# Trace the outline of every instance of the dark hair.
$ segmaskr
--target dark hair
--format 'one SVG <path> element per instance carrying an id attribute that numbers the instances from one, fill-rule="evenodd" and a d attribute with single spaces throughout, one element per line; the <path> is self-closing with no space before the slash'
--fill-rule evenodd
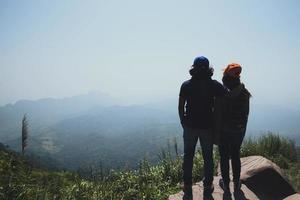
<path id="1" fill-rule="evenodd" d="M 211 67 L 209 67 L 205 69 L 206 68 L 196 67 L 191 67 L 193 68 L 189 70 L 189 72 L 192 77 L 199 78 L 209 78 L 213 76 L 214 69 Z"/>
<path id="2" fill-rule="evenodd" d="M 229 88 L 230 90 L 234 88 L 240 84 L 241 84 L 240 77 L 234 77 L 226 75 L 224 75 L 222 79 L 222 81 L 225 87 Z"/>
<path id="3" fill-rule="evenodd" d="M 222 79 L 223 85 L 229 89 L 231 90 L 238 86 L 238 85 L 242 84 L 240 78 L 241 77 L 233 77 L 226 75 L 224 75 Z M 244 95 L 245 93 L 249 98 L 253 96 L 252 95 L 245 87 L 244 91 Z"/>

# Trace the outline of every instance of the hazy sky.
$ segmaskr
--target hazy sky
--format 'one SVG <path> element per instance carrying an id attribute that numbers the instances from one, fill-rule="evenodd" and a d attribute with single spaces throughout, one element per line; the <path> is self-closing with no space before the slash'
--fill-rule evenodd
<path id="1" fill-rule="evenodd" d="M 189 78 L 188 71 L 195 56 L 206 55 L 215 69 L 215 78 L 220 80 L 223 68 L 230 62 L 240 62 L 243 67 L 242 78 L 253 95 L 256 102 L 263 103 L 299 105 L 300 99 L 300 63 L 300 1 L 296 0 L 276 1 L 272 0 L 224 1 L 140 0 L 100 0 L 96 1 L 82 0 L 33 1 L 1 0 L 0 5 L 0 105 L 23 99 L 35 99 L 47 97 L 63 97 L 86 93 L 92 90 L 99 90 L 134 103 L 152 101 L 167 98 L 177 98 L 181 82 Z"/>

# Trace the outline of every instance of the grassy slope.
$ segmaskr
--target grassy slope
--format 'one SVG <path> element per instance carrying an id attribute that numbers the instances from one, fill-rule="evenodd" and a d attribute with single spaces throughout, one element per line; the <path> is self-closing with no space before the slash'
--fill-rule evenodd
<path id="1" fill-rule="evenodd" d="M 179 190 L 178 183 L 181 177 L 180 171 L 181 159 L 170 160 L 157 166 L 150 167 L 146 159 L 140 163 L 140 169 L 135 171 L 119 172 L 111 171 L 109 175 L 104 177 L 93 171 L 90 176 L 95 180 L 91 181 L 80 178 L 77 174 L 66 172 L 54 172 L 37 169 L 32 169 L 26 161 L 19 155 L 1 148 L 0 153 L 0 199 L 77 199 L 106 199 L 165 199 L 171 194 Z"/>
<path id="2" fill-rule="evenodd" d="M 181 180 L 182 172 L 181 168 L 182 162 L 181 156 L 168 152 L 162 151 L 160 155 L 161 162 L 156 166 L 150 166 L 146 159 L 140 162 L 139 170 L 118 172 L 111 171 L 108 175 L 104 176 L 101 170 L 94 170 L 89 173 L 89 179 L 80 178 L 78 174 L 67 172 L 54 172 L 38 169 L 32 169 L 25 159 L 21 156 L 5 149 L 3 146 L 0 150 L 0 199 L 20 199 L 24 200 L 29 199 L 74 199 L 78 200 L 85 199 L 98 199 L 96 200 L 118 199 L 130 200 L 139 199 L 156 200 L 165 199 L 171 194 L 175 193 L 180 190 L 179 184 Z M 297 159 L 297 152 L 294 143 L 286 139 L 275 135 L 269 134 L 257 139 L 250 139 L 245 141 L 243 146 L 242 153 L 243 156 L 252 155 L 262 155 L 272 160 L 282 167 L 287 177 L 299 192 L 300 186 L 300 165 Z M 193 175 L 194 181 L 198 181 L 202 179 L 203 163 L 201 153 L 197 152 L 195 159 Z M 216 156 L 215 161 L 219 159 Z"/>

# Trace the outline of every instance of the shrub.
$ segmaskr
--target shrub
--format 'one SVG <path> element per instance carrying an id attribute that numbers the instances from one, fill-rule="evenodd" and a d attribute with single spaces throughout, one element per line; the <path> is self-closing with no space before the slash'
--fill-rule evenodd
<path id="1" fill-rule="evenodd" d="M 288 168 L 290 163 L 292 163 L 297 162 L 298 158 L 298 155 L 297 150 L 295 144 L 292 140 L 288 139 L 277 134 L 271 133 L 270 132 L 257 138 L 246 138 L 243 143 L 241 150 L 241 156 L 260 155 L 265 157 L 271 160 L 276 163 L 281 167 L 285 169 Z"/>

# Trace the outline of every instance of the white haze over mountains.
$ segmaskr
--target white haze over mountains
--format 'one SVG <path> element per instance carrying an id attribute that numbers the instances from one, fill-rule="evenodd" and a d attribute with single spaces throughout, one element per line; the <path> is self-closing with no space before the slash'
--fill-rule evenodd
<path id="1" fill-rule="evenodd" d="M 75 170 L 79 167 L 92 165 L 99 161 L 105 161 L 105 167 L 110 168 L 119 168 L 125 166 L 132 168 L 137 167 L 137 163 L 146 155 L 151 162 L 157 162 L 157 156 L 162 148 L 167 148 L 169 141 L 173 141 L 175 137 L 179 146 L 179 151 L 182 151 L 182 129 L 179 122 L 177 112 L 177 98 L 175 98 L 144 104 L 127 105 L 123 102 L 108 95 L 100 92 L 93 92 L 88 94 L 60 99 L 48 98 L 34 101 L 22 100 L 14 104 L 10 104 L 0 107 L 0 142 L 6 144 L 18 151 L 20 150 L 21 119 L 26 112 L 30 127 L 28 151 L 41 156 L 42 159 L 50 159 L 53 166 L 60 168 L 66 168 Z M 252 102 L 247 134 L 249 136 L 258 136 L 267 131 L 271 131 L 283 135 L 290 137 L 300 144 L 299 132 L 300 128 L 299 122 L 300 116 L 300 112 L 275 106 L 265 105 L 257 105 Z"/>
<path id="2" fill-rule="evenodd" d="M 231 0 L 225 1 L 193 0 L 189 1 L 159 0 L 144 1 L 136 0 L 119 1 L 96 0 L 84 1 L 80 0 L 64 1 L 59 0 L 41 1 L 25 0 L 27 1 L 0 1 L 0 142 L 7 144 L 16 150 L 20 149 L 21 122 L 23 115 L 27 114 L 30 127 L 28 151 L 56 161 L 58 166 L 75 169 L 82 164 L 88 165 L 103 159 L 107 167 L 134 166 L 147 154 L 154 163 L 161 147 L 166 147 L 169 139 L 176 138 L 182 150 L 182 132 L 177 114 L 177 104 L 179 89 L 182 82 L 190 78 L 188 71 L 195 57 L 201 55 L 207 56 L 215 70 L 214 79 L 221 80 L 223 68 L 230 62 L 239 62 L 243 67 L 242 80 L 252 94 L 248 135 L 259 135 L 265 131 L 272 131 L 295 138 L 299 144 L 300 96 L 297 87 L 300 83 L 299 75 L 300 39 L 300 1 L 279 1 L 265 0 L 241 1 Z M 99 90 L 103 92 L 87 92 L 92 90 Z"/>
<path id="3" fill-rule="evenodd" d="M 99 90 L 121 99 L 128 104 L 142 104 L 170 98 L 177 98 L 179 88 L 182 82 L 189 78 L 188 70 L 195 56 L 202 55 L 207 56 L 215 70 L 215 79 L 221 80 L 222 70 L 229 62 L 239 62 L 243 67 L 242 78 L 258 103 L 279 105 L 294 109 L 300 106 L 300 93 L 295 91 L 300 83 L 299 75 L 300 39 L 300 1 L 294 0 L 286 1 L 258 0 L 246 1 L 226 0 L 228 1 L 192 0 L 188 1 L 158 0 L 145 1 L 135 0 L 119 1 L 95 0 L 83 1 L 79 0 L 65 1 L 58 0 L 46 1 L 25 0 L 27 1 L 0 1 L 0 106 L 23 99 L 35 100 L 47 97 L 60 98 L 83 94 L 93 90 Z"/>
<path id="4" fill-rule="evenodd" d="M 40 127 L 52 125 L 66 119 L 70 119 L 103 110 L 114 110 L 114 115 L 118 116 L 117 109 L 126 108 L 130 114 L 130 108 L 139 108 L 151 111 L 152 112 L 138 112 L 135 117 L 138 119 L 142 114 L 146 119 L 147 115 L 153 119 L 161 119 L 161 116 L 165 115 L 169 116 L 168 120 L 163 122 L 179 123 L 177 111 L 177 97 L 161 100 L 157 100 L 150 103 L 140 104 L 130 104 L 105 93 L 94 91 L 89 93 L 76 96 L 59 99 L 53 98 L 48 98 L 32 101 L 34 100 L 22 100 L 18 101 L 14 104 L 9 104 L 0 107 L 1 126 L 2 132 L 0 136 L 3 136 L 3 130 L 8 130 L 4 127 L 8 126 L 18 128 L 19 127 L 22 116 L 26 113 L 33 127 Z M 300 119 L 300 111 L 296 109 L 290 109 L 285 107 L 263 104 L 256 104 L 256 102 L 251 99 L 250 108 L 250 114 L 248 128 L 248 132 L 257 134 L 264 131 L 271 131 L 286 134 L 297 134 L 300 130 L 300 126 L 298 122 Z M 107 121 L 115 119 L 104 119 Z M 144 119 L 141 117 L 140 121 Z M 126 118 L 124 115 L 124 121 Z"/>

